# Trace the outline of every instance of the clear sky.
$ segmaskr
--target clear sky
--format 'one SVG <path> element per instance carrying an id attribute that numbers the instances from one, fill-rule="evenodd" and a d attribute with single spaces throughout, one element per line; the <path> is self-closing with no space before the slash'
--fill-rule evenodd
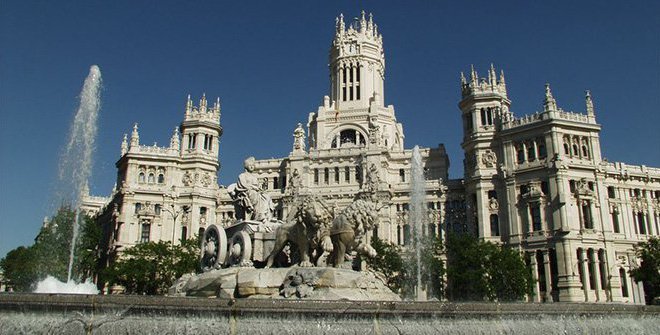
<path id="1" fill-rule="evenodd" d="M 514 113 L 518 116 L 540 110 L 545 82 L 549 82 L 560 107 L 566 110 L 584 111 L 584 89 L 592 90 L 598 121 L 603 127 L 601 135 L 603 154 L 608 160 L 659 167 L 660 81 L 660 1 L 262 1 L 43 1 L 3 0 L 0 6 L 0 258 L 15 246 L 32 244 L 44 216 L 53 214 L 50 199 L 59 155 L 77 105 L 77 98 L 90 65 L 99 64 L 104 80 L 95 165 L 90 185 L 93 195 L 107 195 L 113 186 L 122 135 L 139 122 L 141 143 L 167 145 L 173 129 L 182 119 L 187 93 L 198 99 L 204 91 L 210 99 L 221 97 L 223 134 L 220 146 L 220 184 L 230 184 L 241 170 L 242 159 L 250 155 L 262 158 L 286 156 L 291 149 L 292 132 L 298 122 L 306 123 L 308 113 L 316 110 L 328 90 L 328 49 L 334 33 L 334 18 L 343 12 L 346 18 L 357 17 L 362 9 L 372 13 L 384 38 L 386 61 L 385 104 L 393 104 L 406 136 L 406 147 L 446 145 L 451 159 L 450 178 L 462 177 L 459 72 L 468 71 L 472 63 L 483 76 L 491 62 L 504 70 Z"/>

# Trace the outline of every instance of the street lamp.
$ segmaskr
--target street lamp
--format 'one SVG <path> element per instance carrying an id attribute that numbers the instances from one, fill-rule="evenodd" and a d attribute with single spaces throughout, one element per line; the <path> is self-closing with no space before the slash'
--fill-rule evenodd
<path id="1" fill-rule="evenodd" d="M 185 205 L 183 206 L 178 210 L 175 209 L 175 205 L 174 204 L 170 204 L 171 208 L 168 208 L 164 207 L 163 209 L 171 215 L 173 220 L 172 237 L 172 244 L 175 244 L 176 239 L 176 221 L 178 217 L 181 213 L 188 213 L 189 211 L 189 206 Z"/>

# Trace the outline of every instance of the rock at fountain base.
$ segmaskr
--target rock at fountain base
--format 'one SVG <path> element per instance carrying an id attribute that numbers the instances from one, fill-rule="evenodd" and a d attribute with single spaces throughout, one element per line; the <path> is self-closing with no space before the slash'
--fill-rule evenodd
<path id="1" fill-rule="evenodd" d="M 262 269 L 233 267 L 225 269 L 215 270 L 196 275 L 186 275 L 179 279 L 170 289 L 169 294 L 175 296 L 190 296 L 227 298 L 294 299 L 317 300 L 386 301 L 401 301 L 400 297 L 394 293 L 385 285 L 384 281 L 371 272 L 325 267 L 302 267 Z"/>

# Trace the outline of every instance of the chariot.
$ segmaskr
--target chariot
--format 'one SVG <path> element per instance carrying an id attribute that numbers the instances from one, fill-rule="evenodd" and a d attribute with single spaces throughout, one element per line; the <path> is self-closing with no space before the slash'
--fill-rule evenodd
<path id="1" fill-rule="evenodd" d="M 204 272 L 226 267 L 235 266 L 253 266 L 257 263 L 264 263 L 275 245 L 275 232 L 276 228 L 282 222 L 271 222 L 265 223 L 257 221 L 248 220 L 244 220 L 227 227 L 224 227 L 212 224 L 205 230 L 202 241 L 201 250 L 201 266 Z"/>

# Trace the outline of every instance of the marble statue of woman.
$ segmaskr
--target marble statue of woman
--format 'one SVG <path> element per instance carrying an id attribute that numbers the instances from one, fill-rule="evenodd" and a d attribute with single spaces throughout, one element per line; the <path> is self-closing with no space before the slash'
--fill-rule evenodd
<path id="1" fill-rule="evenodd" d="M 231 196 L 244 211 L 245 215 L 245 219 L 249 219 L 257 221 L 266 222 L 270 221 L 273 215 L 274 205 L 270 197 L 263 191 L 262 187 L 263 183 L 254 172 L 255 166 L 255 157 L 249 157 L 244 162 L 245 171 L 239 175 L 237 183 L 231 185 L 228 189 Z"/>

